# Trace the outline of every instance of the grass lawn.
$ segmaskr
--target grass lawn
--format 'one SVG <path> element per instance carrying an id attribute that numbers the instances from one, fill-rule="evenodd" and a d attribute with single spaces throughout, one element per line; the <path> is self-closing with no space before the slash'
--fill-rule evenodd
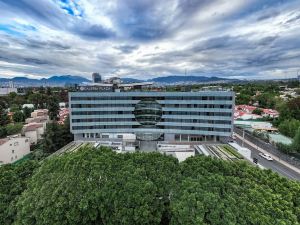
<path id="1" fill-rule="evenodd" d="M 228 145 L 222 145 L 222 148 L 228 153 L 234 156 L 239 159 L 243 159 L 243 156 L 230 146 Z"/>

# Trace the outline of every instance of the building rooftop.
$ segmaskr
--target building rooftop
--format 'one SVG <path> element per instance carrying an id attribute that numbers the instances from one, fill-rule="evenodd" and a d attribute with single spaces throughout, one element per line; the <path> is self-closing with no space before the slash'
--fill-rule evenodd
<path id="1" fill-rule="evenodd" d="M 31 118 L 27 118 L 25 122 L 28 123 L 37 123 L 46 122 L 48 120 L 48 116 L 37 116 L 39 117 Z"/>
<path id="2" fill-rule="evenodd" d="M 19 134 L 14 135 L 8 136 L 5 138 L 0 139 L 0 146 L 4 144 L 10 140 L 14 139 L 15 138 L 19 138 L 22 136 Z"/>
<path id="3" fill-rule="evenodd" d="M 43 124 L 39 123 L 30 123 L 28 124 L 23 126 L 23 130 L 21 131 L 25 132 L 34 131 L 39 128 L 43 127 Z"/>

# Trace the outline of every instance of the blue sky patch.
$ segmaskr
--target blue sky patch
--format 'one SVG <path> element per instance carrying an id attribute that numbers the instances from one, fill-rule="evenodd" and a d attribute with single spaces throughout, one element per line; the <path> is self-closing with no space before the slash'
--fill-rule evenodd
<path id="1" fill-rule="evenodd" d="M 83 13 L 82 9 L 80 7 L 77 3 L 76 1 L 68 0 L 58 0 L 58 4 L 60 8 L 61 8 L 68 14 L 72 16 L 82 17 Z"/>
<path id="2" fill-rule="evenodd" d="M 14 26 L 5 24 L 0 24 L 0 31 L 4 32 L 9 35 L 17 37 L 19 37 L 26 36 L 24 34 L 16 30 Z"/>

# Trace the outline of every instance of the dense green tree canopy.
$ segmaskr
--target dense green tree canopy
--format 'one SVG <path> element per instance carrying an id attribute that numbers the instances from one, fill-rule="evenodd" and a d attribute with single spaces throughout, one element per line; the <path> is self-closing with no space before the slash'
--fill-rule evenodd
<path id="1" fill-rule="evenodd" d="M 257 108 L 255 109 L 254 109 L 252 113 L 254 114 L 261 115 L 263 111 L 261 110 L 263 109 Z"/>
<path id="2" fill-rule="evenodd" d="M 14 104 L 13 103 L 10 107 L 9 111 L 12 112 L 16 112 L 20 110 L 20 105 Z"/>
<path id="3" fill-rule="evenodd" d="M 22 129 L 23 125 L 22 123 L 11 123 L 5 126 L 0 126 L 0 138 L 6 137 L 6 136 L 20 133 Z"/>
<path id="4" fill-rule="evenodd" d="M 49 115 L 49 118 L 52 120 L 57 120 L 59 109 L 59 103 L 57 98 L 52 96 L 48 98 L 47 103 L 47 108 L 49 112 L 48 111 Z"/>
<path id="5" fill-rule="evenodd" d="M 70 132 L 70 127 L 69 118 L 65 119 L 65 124 L 58 124 L 57 122 L 49 123 L 47 124 L 46 131 L 43 136 L 43 139 L 41 143 L 44 152 L 47 153 L 52 153 L 58 150 L 70 142 L 73 141 L 73 136 Z"/>
<path id="6" fill-rule="evenodd" d="M 248 225 L 299 224 L 300 218 L 300 198 L 298 192 L 300 187 L 298 182 L 291 182 L 268 170 L 261 170 L 249 166 L 243 163 L 231 163 L 204 157 L 196 157 L 188 159 L 180 165 L 183 177 L 181 183 L 175 192 L 173 201 L 171 201 L 172 217 L 171 224 L 220 224 L 224 225 L 231 224 Z"/>
<path id="7" fill-rule="evenodd" d="M 5 106 L 1 106 L 0 104 L 0 127 L 3 126 L 7 125 L 10 121 L 8 115 L 7 116 L 7 112 L 4 107 Z"/>
<path id="8" fill-rule="evenodd" d="M 33 177 L 28 188 L 23 194 L 18 203 L 18 213 L 17 224 L 113 224 L 159 224 L 164 219 L 168 221 L 170 191 L 175 185 L 179 169 L 177 159 L 170 157 L 164 157 L 158 153 L 142 154 L 118 154 L 106 149 L 98 150 L 83 150 L 73 154 L 51 159 L 45 162 Z"/>
<path id="9" fill-rule="evenodd" d="M 13 117 L 13 121 L 18 123 L 19 122 L 24 122 L 25 121 L 25 117 L 22 111 L 19 110 L 19 111 L 14 112 Z"/>
<path id="10" fill-rule="evenodd" d="M 12 124 L 8 124 L 5 128 L 6 128 L 7 135 L 11 135 L 16 134 L 21 132 L 23 125 L 22 123 L 10 123 Z"/>
<path id="11" fill-rule="evenodd" d="M 272 225 L 276 224 L 293 225 L 299 224 L 300 218 L 300 184 L 286 179 L 268 170 L 261 170 L 242 162 L 228 162 L 201 156 L 190 158 L 180 164 L 175 158 L 157 153 L 146 153 L 118 154 L 107 149 L 84 148 L 74 152 L 44 160 L 30 180 L 27 188 L 18 199 L 17 208 L 17 215 L 14 224 L 40 224 L 60 224 L 106 224 L 113 225 L 118 224 L 133 225 L 137 224 L 186 225 L 201 224 Z"/>
<path id="12" fill-rule="evenodd" d="M 26 188 L 27 181 L 31 176 L 34 170 L 38 167 L 38 163 L 35 161 L 25 161 L 19 164 L 15 164 L 4 165 L 0 167 L 0 224 L 12 224 L 16 215 L 16 206 L 18 198 L 20 195 Z"/>
<path id="13" fill-rule="evenodd" d="M 295 136 L 291 145 L 290 146 L 290 152 L 296 152 L 300 153 L 300 126 L 296 132 Z"/>
<path id="14" fill-rule="evenodd" d="M 289 101 L 288 100 L 287 106 L 290 113 L 293 119 L 294 118 L 298 120 L 300 120 L 300 97 L 292 99 Z"/>
<path id="15" fill-rule="evenodd" d="M 31 114 L 33 111 L 31 108 L 25 107 L 23 109 L 23 113 L 26 120 L 28 118 L 32 115 Z"/>
<path id="16" fill-rule="evenodd" d="M 275 93 L 269 92 L 264 92 L 266 93 L 259 94 L 259 95 L 255 97 L 255 99 L 258 103 L 260 107 L 265 108 L 274 108 L 276 104 L 276 97 Z"/>
<path id="17" fill-rule="evenodd" d="M 295 119 L 288 119 L 283 121 L 282 121 L 278 127 L 279 131 L 283 134 L 292 138 L 295 137 L 297 131 L 300 126 L 300 121 Z"/>

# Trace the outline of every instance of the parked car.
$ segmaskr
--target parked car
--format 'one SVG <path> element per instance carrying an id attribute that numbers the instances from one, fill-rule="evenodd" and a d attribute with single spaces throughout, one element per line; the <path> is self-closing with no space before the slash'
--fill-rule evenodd
<path id="1" fill-rule="evenodd" d="M 233 132 L 232 139 L 236 140 L 236 134 L 234 133 Z"/>
<path id="2" fill-rule="evenodd" d="M 270 155 L 263 153 L 259 153 L 259 157 L 260 156 L 269 161 L 273 161 L 273 159 Z"/>

